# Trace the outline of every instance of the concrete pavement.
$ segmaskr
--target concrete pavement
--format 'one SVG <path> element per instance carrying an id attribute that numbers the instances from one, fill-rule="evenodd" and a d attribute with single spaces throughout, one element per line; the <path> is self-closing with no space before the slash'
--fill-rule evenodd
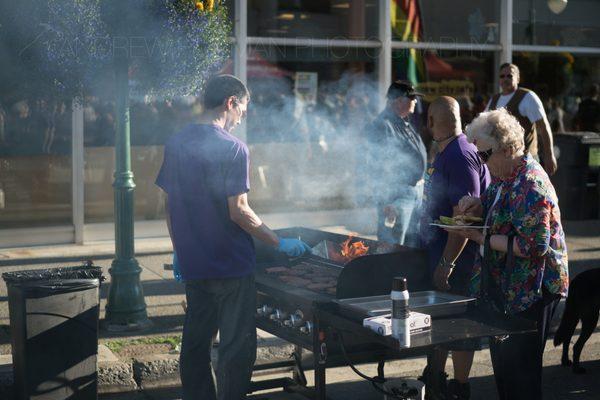
<path id="1" fill-rule="evenodd" d="M 583 365 L 589 372 L 585 375 L 574 375 L 569 368 L 560 367 L 560 348 L 551 348 L 550 342 L 544 357 L 544 377 L 543 388 L 545 400 L 600 400 L 600 335 L 594 334 L 587 344 L 582 357 Z M 359 377 L 347 367 L 332 368 L 327 370 L 327 395 L 332 400 L 382 400 L 384 396 L 374 390 L 371 384 Z M 494 378 L 488 351 L 484 350 L 476 353 L 471 378 L 472 400 L 490 400 L 497 399 Z M 104 400 L 146 399 L 159 400 L 181 400 L 181 392 L 179 386 L 172 387 L 162 386 L 149 388 L 133 393 L 104 394 L 100 398 Z M 423 358 L 388 362 L 386 366 L 386 377 L 416 378 L 422 371 L 427 361 Z M 306 399 L 300 395 L 276 390 L 272 390 L 251 394 L 249 400 L 300 400 Z M 369 376 L 376 376 L 378 367 L 374 364 L 357 366 L 360 371 Z M 277 378 L 291 375 L 275 374 L 264 377 L 255 378 L 255 380 Z M 314 382 L 312 374 L 307 372 L 308 385 L 312 386 Z M 451 375 L 451 365 L 448 365 L 447 372 Z"/>
<path id="2" fill-rule="evenodd" d="M 111 334 L 105 331 L 100 332 L 101 343 L 118 339 L 131 339 L 180 334 L 183 322 L 183 310 L 180 303 L 184 298 L 183 286 L 172 279 L 172 272 L 163 270 L 163 264 L 171 261 L 171 246 L 168 239 L 144 239 L 136 241 L 137 258 L 142 268 L 141 275 L 149 316 L 155 326 L 144 333 Z M 129 399 L 135 393 L 143 398 L 169 399 L 177 397 L 177 390 L 164 388 L 178 385 L 177 354 L 150 354 L 145 357 L 129 358 L 117 357 L 108 350 L 102 349 L 99 373 L 102 393 L 109 399 L 109 392 L 126 392 Z M 79 261 L 90 259 L 97 265 L 101 266 L 108 280 L 101 287 L 101 318 L 103 318 L 110 279 L 109 269 L 114 249 L 112 241 L 78 246 L 74 245 L 0 250 L 0 272 L 74 265 Z M 600 399 L 600 344 L 600 335 L 594 334 L 585 348 L 583 358 L 589 371 L 588 376 L 573 376 L 568 370 L 558 367 L 559 350 L 547 347 L 545 373 L 548 399 Z M 565 222 L 569 251 L 571 276 L 575 275 L 584 270 L 600 266 L 600 221 L 595 221 Z M 362 382 L 347 367 L 328 371 L 329 388 L 333 399 L 381 399 L 382 395 L 376 394 L 368 383 Z M 495 398 L 491 367 L 487 350 L 478 353 L 474 370 L 473 390 L 487 399 Z M 259 360 L 269 360 L 287 356 L 292 349 L 282 341 L 263 332 L 259 332 Z M 10 354 L 9 324 L 6 286 L 0 281 L 0 354 Z M 393 367 L 387 369 L 403 376 L 416 376 L 425 364 L 423 359 L 396 361 Z M 282 393 L 267 396 L 274 399 L 293 399 L 292 395 Z M 336 226 L 328 229 L 338 232 L 349 232 L 348 227 Z M 2 358 L 0 358 L 0 384 L 8 378 L 2 372 Z M 259 398 L 268 398 L 259 394 Z"/>

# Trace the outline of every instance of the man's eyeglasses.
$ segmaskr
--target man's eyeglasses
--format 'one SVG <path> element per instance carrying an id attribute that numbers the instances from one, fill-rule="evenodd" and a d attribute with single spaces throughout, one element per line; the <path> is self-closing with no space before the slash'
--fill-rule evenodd
<path id="1" fill-rule="evenodd" d="M 487 163 L 487 162 L 493 153 L 493 149 L 491 148 L 485 151 L 479 151 L 477 152 L 479 156 L 483 163 Z"/>
<path id="2" fill-rule="evenodd" d="M 506 78 L 511 79 L 513 78 L 513 75 L 511 74 L 507 74 L 503 75 L 505 74 L 501 75 L 500 74 L 499 78 L 502 79 Z"/>
<path id="3" fill-rule="evenodd" d="M 246 111 L 242 111 L 241 108 L 241 104 L 239 100 L 235 100 L 235 105 L 238 109 L 241 115 L 240 117 L 241 119 L 245 119 L 246 115 Z"/>

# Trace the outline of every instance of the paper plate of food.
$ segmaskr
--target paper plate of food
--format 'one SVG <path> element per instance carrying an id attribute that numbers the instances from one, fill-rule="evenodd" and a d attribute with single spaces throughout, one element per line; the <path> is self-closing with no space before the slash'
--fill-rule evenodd
<path id="1" fill-rule="evenodd" d="M 483 225 L 483 219 L 479 217 L 464 215 L 458 215 L 453 217 L 441 216 L 440 215 L 439 219 L 429 225 L 440 227 L 444 229 L 454 229 L 458 230 L 463 229 L 483 229 L 489 227 Z"/>

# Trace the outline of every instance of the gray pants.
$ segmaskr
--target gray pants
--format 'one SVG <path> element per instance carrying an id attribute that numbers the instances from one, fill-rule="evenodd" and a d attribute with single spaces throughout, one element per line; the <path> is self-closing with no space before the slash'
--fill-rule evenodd
<path id="1" fill-rule="evenodd" d="M 186 291 L 187 309 L 184 326 L 180 359 L 180 369 L 183 391 L 183 400 L 232 400 L 245 399 L 249 385 L 256 356 L 256 329 L 255 325 L 256 295 L 254 275 L 248 277 L 190 281 L 186 281 Z M 215 391 L 211 361 L 211 351 L 214 335 L 219 331 L 218 361 L 216 371 L 217 390 Z"/>

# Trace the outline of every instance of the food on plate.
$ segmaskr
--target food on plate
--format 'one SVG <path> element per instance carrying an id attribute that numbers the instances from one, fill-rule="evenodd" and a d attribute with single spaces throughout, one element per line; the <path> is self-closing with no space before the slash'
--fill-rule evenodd
<path id="1" fill-rule="evenodd" d="M 439 218 L 440 224 L 457 226 L 464 225 L 470 225 L 476 223 L 480 224 L 483 223 L 483 219 L 480 217 L 471 216 L 467 215 L 458 215 L 453 217 L 441 216 Z"/>

